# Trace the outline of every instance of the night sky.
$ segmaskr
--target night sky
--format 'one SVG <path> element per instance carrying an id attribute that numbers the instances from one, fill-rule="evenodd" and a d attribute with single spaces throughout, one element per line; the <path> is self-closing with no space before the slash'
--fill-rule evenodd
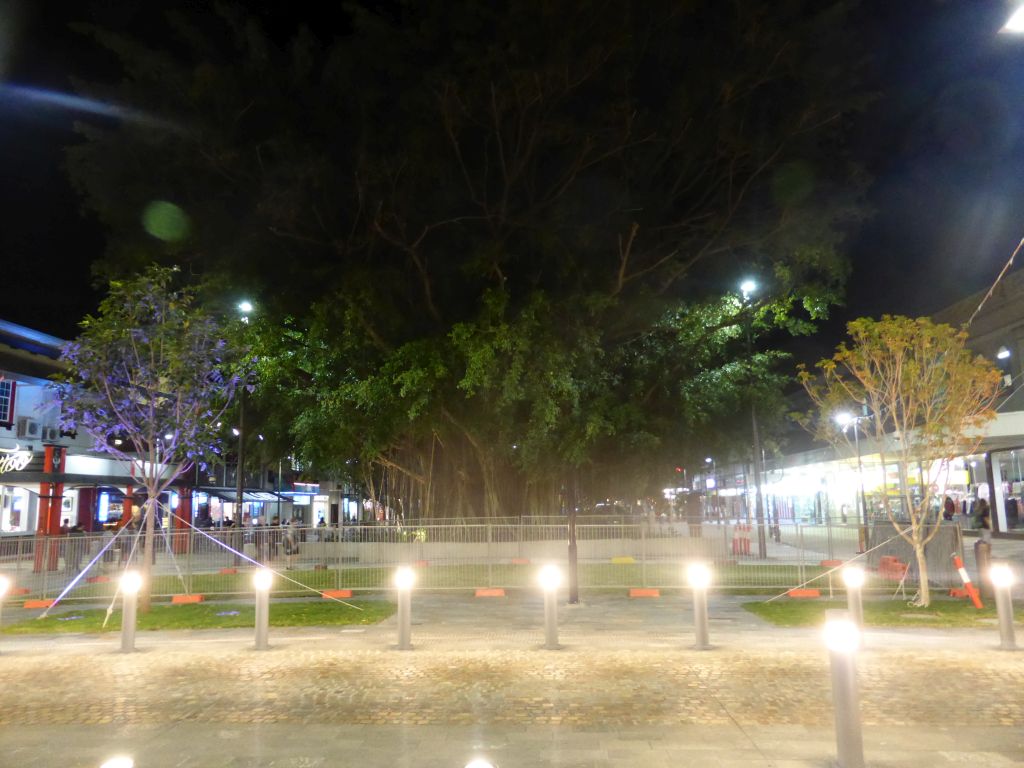
<path id="1" fill-rule="evenodd" d="M 1000 0 L 942 1 L 936 0 L 865 0 L 860 9 L 860 26 L 849 31 L 864 42 L 875 100 L 854 126 L 853 148 L 874 180 L 870 192 L 871 218 L 847 239 L 852 270 L 847 302 L 818 336 L 826 349 L 838 340 L 844 320 L 887 312 L 918 314 L 931 312 L 991 283 L 1024 232 L 1024 143 L 1021 129 L 1024 112 L 1024 38 L 997 34 L 1011 7 Z M 6 287 L 0 317 L 64 337 L 74 336 L 77 320 L 95 308 L 98 295 L 91 286 L 90 263 L 103 250 L 103 233 L 97 222 L 83 217 L 63 168 L 63 146 L 74 141 L 73 120 L 97 118 L 15 99 L 0 94 L 0 154 L 4 180 L 0 193 L 4 224 L 0 231 Z M 113 28 L 160 37 L 159 14 L 149 2 L 21 3 L 0 0 L 0 77 L 4 83 L 72 92 L 74 78 L 116 78 L 115 61 L 67 25 L 85 18 Z M 304 11 L 294 2 L 286 16 L 278 3 L 255 3 L 283 34 L 313 13 L 317 34 L 331 34 L 324 9 Z"/>

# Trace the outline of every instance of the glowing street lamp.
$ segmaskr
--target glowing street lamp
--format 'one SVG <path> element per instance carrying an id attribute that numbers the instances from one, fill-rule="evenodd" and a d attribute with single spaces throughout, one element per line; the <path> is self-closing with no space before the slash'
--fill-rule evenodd
<path id="1" fill-rule="evenodd" d="M 1000 31 L 1001 33 L 1014 34 L 1024 34 L 1024 5 L 1019 5 L 1012 13 Z"/>
<path id="2" fill-rule="evenodd" d="M 866 495 L 864 489 L 861 448 L 859 446 L 859 424 L 867 416 L 857 416 L 847 411 L 842 411 L 835 414 L 833 418 L 845 435 L 847 429 L 852 426 L 853 430 L 857 462 L 859 493 L 858 505 L 861 509 L 860 521 L 861 525 L 860 539 L 861 551 L 866 551 L 868 547 L 868 525 Z"/>
<path id="3" fill-rule="evenodd" d="M 398 627 L 398 640 L 397 649 L 402 650 L 408 650 L 412 649 L 411 640 L 411 591 L 416 579 L 415 573 L 410 567 L 402 567 L 395 570 L 394 583 L 397 591 L 398 605 L 397 617 Z"/>
<path id="4" fill-rule="evenodd" d="M 100 768 L 134 768 L 134 762 L 132 758 L 125 756 L 115 756 L 105 761 Z"/>
<path id="5" fill-rule="evenodd" d="M 487 760 L 480 758 L 471 760 L 464 768 L 498 768 L 494 764 Z"/>
<path id="6" fill-rule="evenodd" d="M 127 571 L 120 577 L 120 588 L 123 598 L 121 638 L 121 652 L 135 652 L 135 639 L 137 619 L 137 609 L 138 593 L 142 585 L 142 575 L 136 571 Z"/>
<path id="7" fill-rule="evenodd" d="M 989 568 L 989 578 L 993 585 L 1000 630 L 1000 650 L 1015 650 L 1016 648 L 1011 589 L 1015 581 L 1015 575 L 1007 563 L 996 563 Z"/>
<path id="8" fill-rule="evenodd" d="M 712 574 L 710 568 L 702 563 L 691 563 L 686 570 L 688 583 L 693 592 L 694 612 L 694 621 L 696 641 L 694 647 L 698 650 L 705 650 L 710 649 L 708 624 L 707 592 L 712 580 Z"/>
<path id="9" fill-rule="evenodd" d="M 273 572 L 265 568 L 261 568 L 253 573 L 253 584 L 255 591 L 255 649 L 264 650 L 268 649 L 269 621 L 269 594 L 273 581 Z"/>
<path id="10" fill-rule="evenodd" d="M 538 580 L 544 592 L 545 636 L 545 649 L 556 650 L 560 648 L 558 640 L 557 611 L 557 592 L 562 580 L 562 575 L 557 566 L 549 564 L 542 567 L 538 575 Z"/>
<path id="11" fill-rule="evenodd" d="M 837 746 L 837 765 L 841 768 L 864 768 L 862 728 L 859 710 L 859 697 L 856 664 L 856 652 L 860 645 L 860 631 L 846 611 L 828 609 L 823 635 L 824 643 L 829 650 Z"/>

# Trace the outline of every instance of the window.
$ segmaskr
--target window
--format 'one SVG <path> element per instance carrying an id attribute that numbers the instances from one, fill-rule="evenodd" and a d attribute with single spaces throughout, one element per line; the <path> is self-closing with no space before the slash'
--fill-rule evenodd
<path id="1" fill-rule="evenodd" d="M 14 418 L 14 409 L 16 384 L 12 381 L 0 381 L 0 427 L 11 428 Z"/>

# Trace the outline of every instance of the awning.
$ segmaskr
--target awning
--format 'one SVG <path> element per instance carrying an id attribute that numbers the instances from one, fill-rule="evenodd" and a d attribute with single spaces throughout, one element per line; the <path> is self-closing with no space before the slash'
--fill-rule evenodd
<path id="1" fill-rule="evenodd" d="M 275 493 L 261 490 L 257 490 L 243 489 L 243 502 L 277 502 L 286 501 L 282 497 Z M 221 500 L 229 502 L 237 502 L 237 490 L 229 488 L 196 487 L 193 492 L 203 493 L 220 498 Z"/>

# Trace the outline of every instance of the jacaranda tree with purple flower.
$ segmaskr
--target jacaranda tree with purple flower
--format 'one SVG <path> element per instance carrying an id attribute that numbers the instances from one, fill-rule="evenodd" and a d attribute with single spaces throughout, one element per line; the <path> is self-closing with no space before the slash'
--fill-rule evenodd
<path id="1" fill-rule="evenodd" d="M 148 611 L 158 498 L 195 465 L 211 463 L 221 452 L 218 422 L 249 375 L 251 363 L 236 325 L 220 319 L 201 306 L 194 288 L 176 286 L 177 270 L 153 266 L 133 278 L 110 282 L 108 296 L 100 303 L 98 313 L 81 321 L 81 335 L 63 348 L 62 356 L 69 370 L 54 387 L 61 406 L 61 428 L 83 431 L 92 437 L 94 449 L 111 455 L 130 465 L 137 481 L 148 494 L 142 518 L 145 529 L 141 607 Z"/>

